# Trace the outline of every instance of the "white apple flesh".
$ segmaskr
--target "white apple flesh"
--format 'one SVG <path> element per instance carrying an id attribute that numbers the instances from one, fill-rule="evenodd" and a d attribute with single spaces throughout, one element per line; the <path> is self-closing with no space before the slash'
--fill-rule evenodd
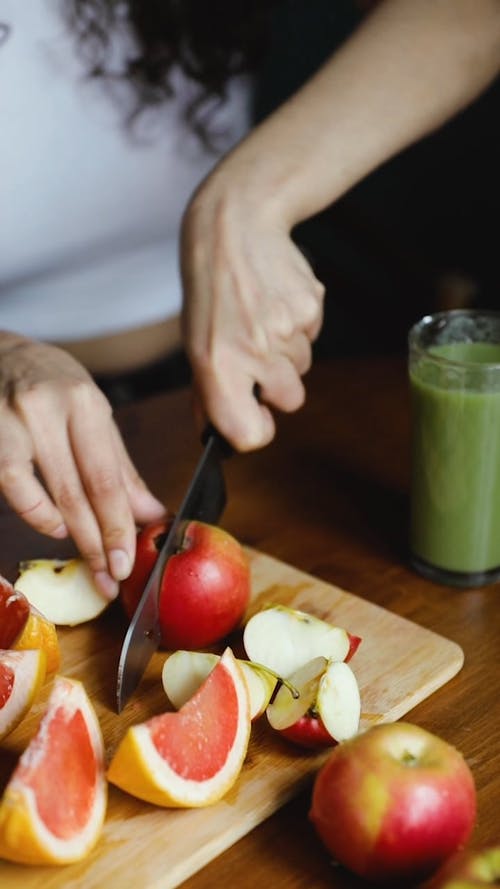
<path id="1" fill-rule="evenodd" d="M 352 669 L 345 662 L 329 661 L 321 656 L 314 659 L 291 675 L 289 680 L 299 693 L 299 697 L 294 700 L 286 686 L 281 687 L 266 711 L 270 726 L 279 731 L 283 731 L 295 725 L 311 712 L 320 719 L 333 741 L 339 742 L 353 737 L 359 729 L 361 705 L 358 683 Z M 309 734 L 306 720 L 304 724 L 304 738 Z M 300 742 L 300 730 L 296 739 Z"/>
<path id="2" fill-rule="evenodd" d="M 92 620 L 102 613 L 110 604 L 95 586 L 92 575 L 85 562 L 80 557 L 68 560 L 40 559 L 20 562 L 19 575 L 14 585 L 15 589 L 22 592 L 31 604 L 51 622 L 59 626 L 72 626 Z"/>
<path id="3" fill-rule="evenodd" d="M 344 662 L 330 662 L 320 681 L 316 704 L 317 712 L 329 734 L 338 742 L 352 738 L 358 733 L 361 711 L 361 702 L 359 689 L 356 677 L 349 665 Z"/>
<path id="4" fill-rule="evenodd" d="M 327 658 L 320 656 L 313 659 L 292 673 L 289 680 L 298 692 L 298 697 L 293 697 L 288 687 L 281 686 L 274 698 L 267 708 L 266 715 L 271 726 L 278 731 L 283 730 L 294 724 L 314 706 L 317 698 L 321 678 L 324 674 L 328 664 Z"/>
<path id="5" fill-rule="evenodd" d="M 276 605 L 262 610 L 251 617 L 245 626 L 243 640 L 246 653 L 250 660 L 265 665 L 281 676 L 288 678 L 300 667 L 317 657 L 321 656 L 329 660 L 344 661 L 350 650 L 350 638 L 348 632 L 343 628 L 332 625 L 307 613 L 280 605 Z"/>
<path id="6" fill-rule="evenodd" d="M 187 650 L 179 650 L 171 654 L 165 661 L 162 670 L 162 684 L 168 699 L 174 708 L 179 709 L 191 698 L 215 666 L 220 659 L 219 655 L 208 652 L 199 652 Z M 255 720 L 265 712 L 277 684 L 281 679 L 265 667 L 240 659 L 236 660 L 242 670 L 249 693 L 251 719 Z"/>

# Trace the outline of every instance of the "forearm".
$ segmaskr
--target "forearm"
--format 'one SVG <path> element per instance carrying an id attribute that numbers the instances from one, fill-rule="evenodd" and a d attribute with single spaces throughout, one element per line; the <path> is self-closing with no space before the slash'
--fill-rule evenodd
<path id="1" fill-rule="evenodd" d="M 246 188 L 254 187 L 266 201 L 279 207 L 278 216 L 291 226 L 323 209 L 384 161 L 442 124 L 476 98 L 495 78 L 500 70 L 500 0 L 385 0 L 309 82 L 261 125 L 241 147 L 240 166 L 247 168 Z"/>

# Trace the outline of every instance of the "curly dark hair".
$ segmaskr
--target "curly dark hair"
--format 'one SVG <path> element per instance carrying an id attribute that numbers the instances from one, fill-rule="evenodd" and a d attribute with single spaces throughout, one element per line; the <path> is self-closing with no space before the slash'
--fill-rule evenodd
<path id="1" fill-rule="evenodd" d="M 138 49 L 127 59 L 125 71 L 117 75 L 133 84 L 137 99 L 134 115 L 143 108 L 157 105 L 174 94 L 170 76 L 173 67 L 178 66 L 201 87 L 199 98 L 188 107 L 186 114 L 192 125 L 202 136 L 206 136 L 206 124 L 200 112 L 208 99 L 224 99 L 228 77 L 255 69 L 264 52 L 272 0 L 70 0 L 65 6 L 69 23 L 84 53 L 92 76 L 116 78 L 117 74 L 109 69 L 108 52 L 113 33 L 125 23 L 132 27 Z"/>

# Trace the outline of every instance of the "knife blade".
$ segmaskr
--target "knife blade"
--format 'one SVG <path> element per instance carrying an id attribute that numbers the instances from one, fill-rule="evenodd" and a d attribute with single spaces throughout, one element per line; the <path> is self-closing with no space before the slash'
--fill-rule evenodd
<path id="1" fill-rule="evenodd" d="M 161 582 L 168 559 L 181 545 L 186 520 L 197 520 L 213 524 L 219 521 L 226 503 L 226 489 L 222 461 L 231 451 L 229 444 L 213 427 L 209 427 L 203 437 L 204 449 L 180 507 L 171 526 L 146 585 L 124 639 L 119 659 L 116 692 L 116 706 L 119 714 L 138 685 L 152 656 L 160 645 L 160 633 L 158 605 Z"/>

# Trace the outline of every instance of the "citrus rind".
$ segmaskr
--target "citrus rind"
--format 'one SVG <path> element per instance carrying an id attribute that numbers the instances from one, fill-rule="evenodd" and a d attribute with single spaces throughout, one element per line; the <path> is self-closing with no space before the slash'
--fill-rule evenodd
<path id="1" fill-rule="evenodd" d="M 106 812 L 107 790 L 104 768 L 104 747 L 100 727 L 93 707 L 82 684 L 78 681 L 56 675 L 46 710 L 36 734 L 19 759 L 18 764 L 5 790 L 0 806 L 0 856 L 8 860 L 28 864 L 66 864 L 83 859 L 96 843 L 102 828 Z M 29 782 L 44 769 L 44 756 L 50 737 L 50 728 L 52 720 L 60 717 L 61 713 L 68 722 L 78 711 L 83 718 L 94 757 L 94 783 L 91 806 L 84 825 L 72 835 L 56 835 L 42 819 L 37 795 Z M 59 808 L 65 807 L 68 813 L 80 803 L 73 790 L 72 780 L 64 780 L 64 747 L 73 743 L 69 731 L 66 740 L 62 729 L 60 752 L 61 771 L 52 775 L 52 788 Z"/>
<path id="2" fill-rule="evenodd" d="M 225 795 L 237 779 L 246 755 L 251 727 L 248 689 L 241 669 L 229 647 L 193 697 L 176 712 L 170 712 L 129 728 L 121 742 L 109 766 L 107 776 L 109 781 L 132 795 L 157 805 L 169 807 L 200 807 L 213 804 Z M 210 747 L 213 739 L 206 729 L 205 717 L 208 706 L 212 707 L 210 718 L 212 726 L 218 723 L 217 714 L 213 709 L 214 698 L 213 693 L 224 674 L 226 683 L 229 676 L 234 693 L 233 701 L 236 708 L 234 723 L 235 729 L 228 745 L 227 755 L 214 773 L 200 779 L 189 777 L 177 770 L 160 753 L 153 739 L 153 731 L 160 722 L 167 732 L 169 726 L 176 731 L 185 724 L 186 740 L 191 750 L 199 751 L 200 759 L 210 755 Z M 221 716 L 227 706 L 227 699 L 221 695 L 219 703 Z"/>
<path id="3" fill-rule="evenodd" d="M 21 721 L 32 705 L 40 690 L 46 675 L 46 656 L 44 651 L 39 649 L 22 651 L 6 650 L 0 650 L 0 672 L 6 670 L 11 674 L 12 680 L 11 690 L 0 711 L 0 739 L 6 737 Z"/>

